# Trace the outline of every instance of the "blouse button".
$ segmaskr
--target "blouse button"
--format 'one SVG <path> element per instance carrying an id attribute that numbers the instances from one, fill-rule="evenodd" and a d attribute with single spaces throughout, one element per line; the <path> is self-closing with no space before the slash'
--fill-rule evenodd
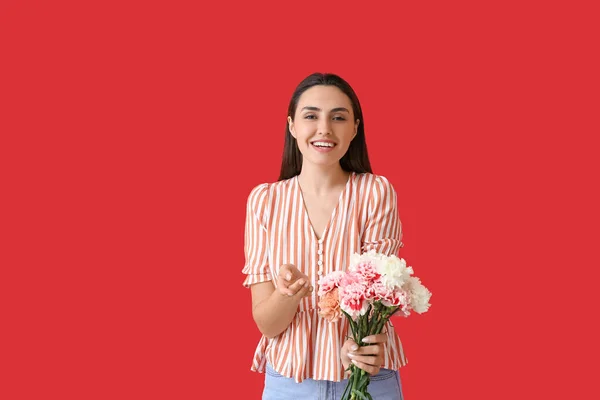
<path id="1" fill-rule="evenodd" d="M 317 272 L 320 277 L 322 275 L 322 271 L 321 270 L 317 270 L 319 271 Z"/>
<path id="2" fill-rule="evenodd" d="M 318 242 L 320 244 L 324 243 L 323 242 L 323 239 L 319 239 Z"/>
<path id="3" fill-rule="evenodd" d="M 319 255 L 322 255 L 323 252 L 322 249 L 319 249 L 318 252 Z"/>
<path id="4" fill-rule="evenodd" d="M 322 260 L 318 260 L 318 263 L 316 263 L 320 266 L 322 266 L 323 263 Z"/>

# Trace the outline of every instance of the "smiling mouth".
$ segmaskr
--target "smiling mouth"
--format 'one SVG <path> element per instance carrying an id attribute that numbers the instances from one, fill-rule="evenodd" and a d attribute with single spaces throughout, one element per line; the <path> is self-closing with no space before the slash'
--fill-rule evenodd
<path id="1" fill-rule="evenodd" d="M 322 149 L 330 149 L 336 146 L 336 143 L 330 142 L 316 141 L 312 141 L 314 142 L 310 142 L 312 146 Z"/>

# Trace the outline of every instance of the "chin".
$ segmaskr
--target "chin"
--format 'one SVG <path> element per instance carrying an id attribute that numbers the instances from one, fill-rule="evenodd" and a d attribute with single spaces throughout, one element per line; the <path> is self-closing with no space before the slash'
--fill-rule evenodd
<path id="1" fill-rule="evenodd" d="M 311 164 L 323 167 L 327 167 L 339 165 L 339 163 L 340 159 L 322 160 L 315 160 L 310 158 L 302 157 L 304 158 L 302 159 Z"/>

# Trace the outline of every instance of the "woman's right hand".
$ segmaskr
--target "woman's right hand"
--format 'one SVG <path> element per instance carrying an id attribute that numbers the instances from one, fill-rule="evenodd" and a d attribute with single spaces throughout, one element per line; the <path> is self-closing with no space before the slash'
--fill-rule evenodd
<path id="1" fill-rule="evenodd" d="M 292 264 L 285 264 L 280 267 L 278 276 L 277 277 L 277 290 L 282 294 L 288 296 L 294 296 L 305 297 L 311 294 L 313 288 L 308 277 L 305 274 L 298 270 L 296 266 Z"/>
<path id="2" fill-rule="evenodd" d="M 381 334 L 367 336 L 363 339 L 363 343 L 367 343 L 370 345 L 364 345 L 360 347 L 351 339 L 347 340 L 342 347 L 340 354 L 343 367 L 347 370 L 351 362 L 352 363 L 372 375 L 376 375 L 379 372 L 384 361 L 384 344 L 388 341 L 385 326 Z"/>

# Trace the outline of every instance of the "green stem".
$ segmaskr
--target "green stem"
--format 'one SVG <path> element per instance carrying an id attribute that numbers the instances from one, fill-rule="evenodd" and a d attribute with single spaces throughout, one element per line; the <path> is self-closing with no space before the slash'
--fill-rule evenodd
<path id="1" fill-rule="evenodd" d="M 345 315 L 349 322 L 350 327 L 354 341 L 358 343 L 357 334 L 357 323 L 351 318 L 349 314 L 342 310 L 342 313 Z"/>
<path id="2" fill-rule="evenodd" d="M 397 308 L 390 308 L 386 307 L 383 312 L 383 313 L 382 317 L 377 326 L 376 334 L 377 334 L 381 333 L 382 329 L 389 319 L 389 318 L 393 312 Z"/>
<path id="3" fill-rule="evenodd" d="M 384 306 L 379 302 L 375 302 L 372 308 L 370 305 L 366 313 L 354 320 L 346 312 L 342 311 L 348 320 L 354 341 L 361 347 L 367 344 L 362 344 L 362 339 L 367 336 L 380 333 L 392 314 L 398 310 L 398 307 L 388 307 Z M 367 393 L 367 389 L 370 379 L 367 378 L 363 383 L 363 379 L 368 373 L 354 365 L 350 365 L 351 374 L 342 399 L 345 400 L 349 399 L 353 400 L 357 399 L 355 392 L 363 393 Z"/>
<path id="4" fill-rule="evenodd" d="M 370 329 L 368 333 L 370 335 L 372 335 L 376 333 L 377 327 L 381 319 L 381 314 L 380 307 L 376 307 L 373 313 L 372 319 L 371 320 Z"/>
<path id="5" fill-rule="evenodd" d="M 351 392 L 350 390 L 352 385 L 352 380 L 350 379 L 348 379 L 348 384 L 347 384 L 342 396 L 341 400 L 348 400 Z"/>
<path id="6" fill-rule="evenodd" d="M 355 399 L 355 396 L 353 392 L 356 388 L 358 383 L 358 377 L 359 375 L 356 370 L 358 369 L 358 367 L 354 367 L 356 366 L 352 367 L 352 380 L 351 399 Z"/>
<path id="7" fill-rule="evenodd" d="M 361 342 L 362 344 L 362 340 L 365 336 L 365 332 L 367 324 L 367 316 L 366 314 L 364 315 L 359 317 L 360 323 L 360 332 L 359 339 Z"/>

